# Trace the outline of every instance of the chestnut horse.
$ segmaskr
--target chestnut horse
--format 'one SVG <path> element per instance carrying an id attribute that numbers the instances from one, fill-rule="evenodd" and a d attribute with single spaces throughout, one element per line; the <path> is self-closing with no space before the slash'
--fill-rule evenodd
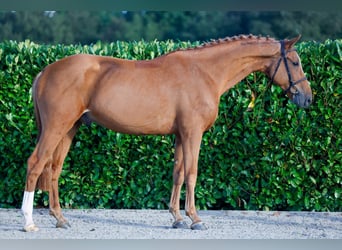
<path id="1" fill-rule="evenodd" d="M 306 108 L 313 102 L 311 89 L 302 69 L 300 59 L 294 47 L 300 36 L 290 40 L 278 41 L 270 37 L 241 36 L 216 40 L 191 49 L 178 50 L 151 60 L 142 61 L 126 60 L 109 57 L 82 54 L 70 56 L 49 65 L 36 77 L 32 89 L 36 117 L 39 133 L 38 143 L 28 161 L 26 184 L 23 198 L 22 209 L 25 219 L 24 231 L 38 231 L 32 219 L 34 192 L 36 187 L 49 191 L 50 214 L 56 218 L 58 227 L 68 227 L 70 223 L 63 217 L 59 203 L 58 180 L 64 160 L 76 131 L 82 122 L 94 122 L 117 132 L 137 135 L 148 134 L 175 134 L 175 148 L 172 191 L 169 210 L 174 218 L 173 228 L 187 228 L 180 211 L 180 192 L 184 181 L 186 185 L 185 213 L 192 220 L 191 229 L 206 229 L 196 212 L 194 193 L 197 176 L 197 168 L 202 134 L 212 126 L 216 119 L 221 95 L 251 73 L 258 71 L 264 72 L 274 83 L 284 90 L 288 97 L 298 106 Z"/>

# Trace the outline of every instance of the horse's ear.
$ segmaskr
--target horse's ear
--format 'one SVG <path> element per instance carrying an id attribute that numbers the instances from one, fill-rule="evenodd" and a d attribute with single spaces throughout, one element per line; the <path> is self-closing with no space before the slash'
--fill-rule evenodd
<path id="1" fill-rule="evenodd" d="M 296 42 L 300 40 L 301 36 L 301 34 L 298 35 L 298 36 L 290 40 L 286 40 L 285 44 L 285 48 L 288 49 L 292 48 Z"/>

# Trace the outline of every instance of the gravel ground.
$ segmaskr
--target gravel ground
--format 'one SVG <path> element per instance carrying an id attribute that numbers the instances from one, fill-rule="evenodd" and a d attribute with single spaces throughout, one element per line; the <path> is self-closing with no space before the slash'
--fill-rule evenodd
<path id="1" fill-rule="evenodd" d="M 55 229 L 55 219 L 50 216 L 47 209 L 35 209 L 33 214 L 36 225 L 40 228 L 39 232 L 31 233 L 26 233 L 22 231 L 24 219 L 19 209 L 0 209 L 0 239 L 342 239 L 342 213 L 294 212 L 270 212 L 248 211 L 198 211 L 209 230 L 195 231 L 188 229 L 171 229 L 172 217 L 167 210 L 116 210 L 100 209 L 78 210 L 63 210 L 65 216 L 71 224 L 71 229 Z M 191 222 L 187 219 L 188 225 Z"/>

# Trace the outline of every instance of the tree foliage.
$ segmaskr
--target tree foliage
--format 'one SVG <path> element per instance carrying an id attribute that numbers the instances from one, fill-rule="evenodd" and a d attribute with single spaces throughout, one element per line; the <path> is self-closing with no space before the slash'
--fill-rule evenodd
<path id="1" fill-rule="evenodd" d="M 310 40 L 323 41 L 329 38 L 334 39 L 342 37 L 342 12 L 286 11 L 262 12 L 263 11 L 247 12 L 193 11 L 173 12 L 137 11 L 136 12 L 82 11 L 35 12 L 31 11 L 20 11 L 18 12 L 0 12 L 0 37 L 4 40 L 13 40 L 22 41 L 26 39 L 41 43 L 86 44 L 96 43 L 97 41 L 110 42 L 121 40 L 138 41 L 142 39 L 149 41 L 154 39 L 161 40 L 171 39 L 176 40 L 204 41 L 209 39 L 249 33 L 267 35 L 281 39 L 294 36 L 299 33 L 303 35 L 303 40 Z"/>

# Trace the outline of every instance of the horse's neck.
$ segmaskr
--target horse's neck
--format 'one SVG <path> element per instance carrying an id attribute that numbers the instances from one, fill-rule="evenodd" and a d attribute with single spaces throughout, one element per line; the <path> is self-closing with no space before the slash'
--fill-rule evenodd
<path id="1" fill-rule="evenodd" d="M 203 70 L 206 71 L 218 86 L 219 95 L 221 95 L 243 79 L 252 72 L 260 71 L 264 72 L 268 68 L 277 52 L 279 52 L 279 44 L 274 42 L 260 44 L 256 42 L 245 43 L 241 42 L 234 42 L 236 43 L 228 44 L 216 45 L 202 50 L 203 53 L 201 57 Z"/>

